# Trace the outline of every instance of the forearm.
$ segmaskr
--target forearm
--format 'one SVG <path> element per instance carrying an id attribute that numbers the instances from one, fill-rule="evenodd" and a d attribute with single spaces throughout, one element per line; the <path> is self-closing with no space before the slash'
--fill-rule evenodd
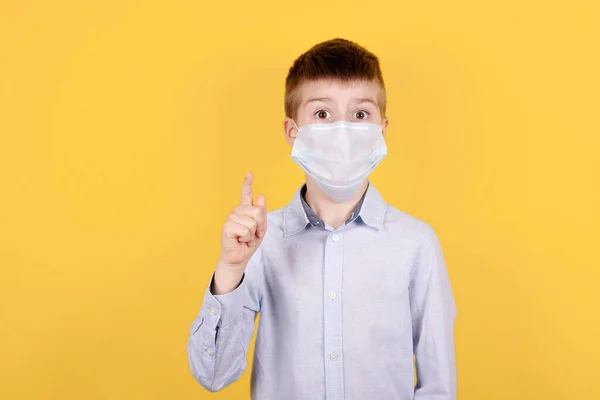
<path id="1" fill-rule="evenodd" d="M 238 287 L 242 280 L 244 273 L 245 266 L 239 267 L 234 267 L 229 265 L 222 261 L 219 261 L 215 270 L 211 290 L 212 294 L 219 295 L 230 293 Z"/>
<path id="2" fill-rule="evenodd" d="M 414 394 L 414 400 L 456 400 L 457 393 L 456 366 L 454 347 L 454 342 L 452 333 L 446 331 L 446 334 L 439 334 L 429 337 L 421 336 L 419 345 L 415 348 L 416 358 L 416 367 L 417 383 Z"/>
<path id="3" fill-rule="evenodd" d="M 218 391 L 239 379 L 246 367 L 246 351 L 238 344 L 247 342 L 247 337 L 251 337 L 254 324 L 241 318 L 235 319 L 228 325 L 221 327 L 214 326 L 203 317 L 199 317 L 198 329 L 190 336 L 187 346 L 188 357 L 190 368 L 195 379 L 205 388 L 210 391 Z"/>
<path id="4" fill-rule="evenodd" d="M 246 368 L 246 355 L 254 329 L 256 315 L 260 310 L 262 286 L 262 266 L 259 255 L 259 247 L 266 233 L 267 225 L 266 203 L 264 195 L 259 196 L 254 204 L 252 192 L 252 174 L 247 174 L 243 185 L 240 205 L 235 208 L 228 217 L 223 227 L 221 245 L 222 249 L 220 260 L 209 284 L 205 289 L 202 307 L 191 327 L 187 347 L 189 365 L 193 375 L 200 384 L 210 391 L 217 391 L 238 379 Z"/>
<path id="5" fill-rule="evenodd" d="M 225 294 L 213 294 L 211 288 L 214 288 L 217 277 L 217 270 L 205 291 L 201 309 L 191 327 L 187 346 L 189 365 L 194 377 L 202 386 L 211 391 L 217 391 L 237 380 L 246 368 L 246 355 L 255 326 L 254 320 L 259 309 L 259 300 L 256 292 L 255 285 L 251 284 L 253 273 L 251 268 L 248 274 L 243 274 L 235 283 L 235 287 L 229 292 Z M 234 274 L 228 275 L 224 273 L 225 284 L 229 278 L 232 282 L 237 279 Z"/>
<path id="6" fill-rule="evenodd" d="M 414 400 L 455 400 L 457 391 L 456 384 L 457 379 L 454 340 L 454 327 L 457 311 L 440 243 L 433 230 L 430 230 L 424 242 L 423 249 L 414 267 L 410 290 L 411 311 L 413 330 L 413 350 L 416 356 L 416 366 L 417 382 L 414 395 Z"/>

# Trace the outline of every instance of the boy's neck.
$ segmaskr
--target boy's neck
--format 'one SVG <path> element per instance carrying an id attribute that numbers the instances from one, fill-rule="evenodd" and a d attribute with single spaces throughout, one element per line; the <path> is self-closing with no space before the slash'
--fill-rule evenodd
<path id="1" fill-rule="evenodd" d="M 343 203 L 336 202 L 325 195 L 315 183 L 312 179 L 308 178 L 306 181 L 307 190 L 305 196 L 305 200 L 318 217 L 333 228 L 336 229 L 342 225 L 349 218 L 359 202 L 368 186 L 368 179 L 364 182 L 361 188 L 352 199 L 347 202 Z"/>

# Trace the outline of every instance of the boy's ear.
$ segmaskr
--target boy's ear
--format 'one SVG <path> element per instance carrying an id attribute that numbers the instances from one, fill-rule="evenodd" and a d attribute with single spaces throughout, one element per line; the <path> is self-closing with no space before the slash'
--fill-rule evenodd
<path id="1" fill-rule="evenodd" d="M 285 117 L 283 123 L 284 135 L 286 140 L 290 146 L 293 146 L 298 130 L 296 128 L 291 118 L 287 117 Z"/>
<path id="2" fill-rule="evenodd" d="M 385 139 L 386 136 L 387 129 L 389 122 L 389 118 L 387 117 L 385 117 L 382 124 L 382 134 Z"/>

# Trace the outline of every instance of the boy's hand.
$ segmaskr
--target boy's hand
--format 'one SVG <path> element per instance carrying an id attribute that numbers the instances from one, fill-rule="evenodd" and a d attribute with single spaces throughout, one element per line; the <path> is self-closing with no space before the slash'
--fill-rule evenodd
<path id="1" fill-rule="evenodd" d="M 252 189 L 252 174 L 248 173 L 243 183 L 240 203 L 227 218 L 222 233 L 222 249 L 220 259 L 215 274 L 212 290 L 213 294 L 220 294 L 227 293 L 235 289 L 240 282 L 247 264 L 250 258 L 260 245 L 265 235 L 267 227 L 266 200 L 264 195 L 260 195 L 254 203 Z"/>

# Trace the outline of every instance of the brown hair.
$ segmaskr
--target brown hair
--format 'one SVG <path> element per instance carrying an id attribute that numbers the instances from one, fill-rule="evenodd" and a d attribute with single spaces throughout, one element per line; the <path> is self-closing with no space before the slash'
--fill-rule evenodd
<path id="1" fill-rule="evenodd" d="M 383 118 L 385 116 L 386 102 L 385 87 L 378 59 L 375 55 L 356 43 L 342 38 L 337 38 L 318 43 L 296 59 L 289 71 L 286 81 L 285 96 L 285 115 L 295 119 L 301 100 L 298 95 L 300 86 L 307 80 L 339 80 L 346 82 L 358 80 L 375 81 L 381 86 L 381 94 L 378 105 Z"/>

